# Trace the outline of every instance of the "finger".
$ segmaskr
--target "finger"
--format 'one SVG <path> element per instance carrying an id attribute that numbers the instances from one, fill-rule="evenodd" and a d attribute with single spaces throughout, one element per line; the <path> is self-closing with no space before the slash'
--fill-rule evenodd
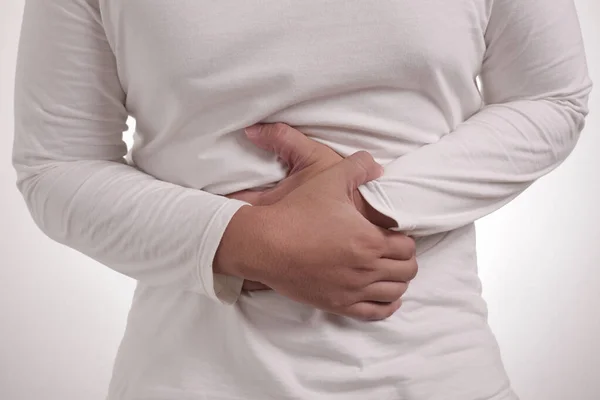
<path id="1" fill-rule="evenodd" d="M 389 230 L 383 230 L 386 245 L 384 250 L 383 257 L 399 260 L 408 260 L 414 257 L 416 252 L 416 245 L 414 239 L 400 232 Z"/>
<path id="2" fill-rule="evenodd" d="M 402 282 L 380 281 L 372 284 L 363 289 L 361 295 L 362 301 L 376 302 L 381 303 L 390 303 L 399 299 L 406 291 L 408 287 L 408 283 Z"/>
<path id="3" fill-rule="evenodd" d="M 340 182 L 345 185 L 349 196 L 352 196 L 354 190 L 363 184 L 378 178 L 383 174 L 383 167 L 377 163 L 369 153 L 365 151 L 358 151 L 331 167 L 328 171 L 328 173 L 336 175 L 340 178 L 332 182 Z"/>
<path id="4" fill-rule="evenodd" d="M 246 128 L 245 132 L 251 142 L 259 147 L 272 152 L 279 156 L 291 169 L 302 169 L 311 164 L 317 160 L 316 153 L 326 146 L 309 138 L 301 132 L 283 123 L 276 123 L 274 124 L 264 124 L 256 125 Z"/>
<path id="5" fill-rule="evenodd" d="M 385 319 L 390 317 L 402 306 L 402 299 L 400 298 L 393 302 L 385 304 L 370 302 L 362 302 L 354 304 L 341 311 L 340 314 L 362 320 L 369 321 L 376 321 Z"/>
<path id="6" fill-rule="evenodd" d="M 382 281 L 397 282 L 408 282 L 414 279 L 418 271 L 418 265 L 415 257 L 408 260 L 398 260 L 386 258 L 381 258 L 376 260 L 370 265 L 368 267 L 372 272 L 370 276 L 373 283 Z"/>

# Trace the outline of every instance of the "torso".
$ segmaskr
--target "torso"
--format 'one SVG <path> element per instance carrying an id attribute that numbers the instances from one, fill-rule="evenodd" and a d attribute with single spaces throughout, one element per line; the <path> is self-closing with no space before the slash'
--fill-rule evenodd
<path id="1" fill-rule="evenodd" d="M 286 175 L 275 157 L 253 148 L 244 138 L 241 129 L 258 121 L 288 123 L 345 155 L 364 148 L 383 164 L 441 138 L 482 107 L 476 80 L 486 49 L 483 38 L 491 0 L 405 0 L 365 2 L 355 0 L 303 1 L 229 1 L 101 0 L 103 23 L 116 56 L 121 83 L 127 94 L 127 108 L 137 121 L 136 143 L 131 157 L 138 168 L 160 179 L 218 194 L 274 183 Z M 423 239 L 419 244 L 420 273 L 407 292 L 403 308 L 388 321 L 364 323 L 331 316 L 269 292 L 243 296 L 234 307 L 220 306 L 200 296 L 167 288 L 138 286 L 124 339 L 116 363 L 110 399 L 244 400 L 263 399 L 359 399 L 496 400 L 513 399 L 495 341 L 488 327 L 477 274 L 474 225 Z"/>

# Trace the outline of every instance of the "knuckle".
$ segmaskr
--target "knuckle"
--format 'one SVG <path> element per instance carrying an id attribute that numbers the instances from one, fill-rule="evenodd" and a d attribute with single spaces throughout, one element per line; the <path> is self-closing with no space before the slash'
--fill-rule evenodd
<path id="1" fill-rule="evenodd" d="M 288 159 L 293 150 L 291 144 L 290 134 L 291 127 L 281 122 L 277 122 L 268 126 L 268 130 L 265 134 L 269 139 L 274 149 L 278 154 L 281 158 Z"/>
<path id="2" fill-rule="evenodd" d="M 395 282 L 398 280 L 397 278 L 394 270 L 390 268 L 382 268 L 377 271 L 379 276 L 380 276 L 379 280 L 387 281 L 391 282 Z"/>
<path id="3" fill-rule="evenodd" d="M 416 243 L 414 239 L 404 234 L 392 231 L 390 231 L 386 234 L 388 235 L 390 245 L 396 248 L 400 251 L 401 259 L 408 260 L 415 256 L 416 252 Z"/>
<path id="4" fill-rule="evenodd" d="M 363 169 L 365 173 L 369 175 L 377 173 L 379 167 L 372 155 L 368 152 L 364 150 L 361 150 L 355 153 L 355 159 L 357 164 Z"/>
<path id="5" fill-rule="evenodd" d="M 397 291 L 396 294 L 398 299 L 405 294 L 408 288 L 408 283 L 404 282 L 399 282 L 397 287 Z"/>
<path id="6" fill-rule="evenodd" d="M 368 239 L 367 243 L 369 250 L 373 252 L 377 256 L 379 257 L 385 253 L 387 249 L 387 243 L 384 236 L 379 234 L 374 234 Z"/>
<path id="7" fill-rule="evenodd" d="M 403 303 L 402 299 L 398 299 L 398 300 L 390 305 L 389 313 L 387 317 L 385 318 L 389 318 L 390 317 L 397 311 L 401 308 Z"/>
<path id="8" fill-rule="evenodd" d="M 368 167 L 372 164 L 375 164 L 375 161 L 373 157 L 368 151 L 364 150 L 360 150 L 354 153 L 357 162 L 361 163 L 364 167 Z"/>
<path id="9" fill-rule="evenodd" d="M 276 122 L 276 123 L 268 125 L 269 129 L 267 134 L 274 136 L 280 136 L 285 134 L 290 128 L 287 124 L 279 122 Z"/>
<path id="10" fill-rule="evenodd" d="M 346 242 L 346 252 L 354 262 L 359 262 L 365 259 L 366 252 L 365 247 L 364 241 L 362 239 L 361 235 L 352 235 Z"/>
<path id="11" fill-rule="evenodd" d="M 347 296 L 340 294 L 332 294 L 327 297 L 326 302 L 327 302 L 327 306 L 335 310 L 341 309 L 347 306 L 349 302 L 347 298 Z"/>
<path id="12" fill-rule="evenodd" d="M 418 265 L 417 261 L 415 257 L 412 258 L 412 259 L 408 261 L 407 266 L 407 271 L 409 278 L 409 280 L 412 280 L 417 276 L 418 272 Z"/>
<path id="13" fill-rule="evenodd" d="M 411 257 L 415 255 L 416 253 L 416 243 L 414 239 L 408 236 L 406 236 L 406 243 L 407 253 L 408 251 L 411 255 Z"/>
<path id="14" fill-rule="evenodd" d="M 368 229 L 370 230 L 364 230 L 355 233 L 352 239 L 349 243 L 353 250 L 352 254 L 360 256 L 363 260 L 369 260 L 376 257 L 380 257 L 386 250 L 387 245 L 385 237 L 382 233 L 375 229 L 374 230 Z"/>
<path id="15" fill-rule="evenodd" d="M 365 284 L 365 276 L 364 272 L 359 272 L 358 274 L 354 274 L 346 279 L 341 283 L 344 289 L 353 292 L 357 291 L 364 288 Z"/>

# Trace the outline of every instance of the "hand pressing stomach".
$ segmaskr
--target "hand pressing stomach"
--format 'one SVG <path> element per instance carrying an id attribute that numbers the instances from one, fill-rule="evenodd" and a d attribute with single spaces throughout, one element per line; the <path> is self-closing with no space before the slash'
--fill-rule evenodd
<path id="1" fill-rule="evenodd" d="M 243 290 L 250 291 L 274 289 L 292 299 L 335 314 L 368 320 L 379 320 L 391 316 L 401 305 L 401 298 L 417 271 L 414 241 L 401 233 L 389 231 L 394 222 L 368 205 L 357 190 L 357 186 L 380 175 L 383 169 L 365 152 L 359 152 L 345 159 L 326 146 L 311 140 L 298 131 L 284 124 L 255 125 L 245 131 L 254 144 L 279 156 L 289 167 L 289 175 L 273 187 L 265 190 L 244 190 L 226 196 L 255 205 L 248 210 L 267 209 L 284 203 L 283 214 L 267 214 L 271 219 L 263 219 L 263 227 L 274 225 L 279 221 L 290 222 L 282 228 L 307 229 L 299 237 L 306 237 L 306 242 L 296 257 L 287 247 L 289 243 L 281 239 L 279 252 L 292 259 L 286 263 L 276 258 L 251 267 L 244 273 L 258 278 L 245 280 Z M 227 250 L 228 244 L 227 230 L 216 256 L 215 272 L 226 272 L 221 265 L 229 263 L 222 259 L 234 253 Z M 339 213 L 340 227 L 332 223 L 325 226 L 331 230 L 323 232 L 323 221 Z M 267 246 L 256 251 L 272 255 L 273 249 Z M 286 204 L 287 199 L 300 195 L 300 200 Z M 320 202 L 330 196 L 335 202 Z M 264 268 L 272 262 L 275 268 Z M 357 164 L 345 167 L 351 161 Z M 345 182 L 350 177 L 350 186 Z M 293 206 L 299 211 L 295 215 Z M 257 226 L 255 222 L 246 226 Z M 286 233 L 278 232 L 283 237 Z M 304 221 L 300 225 L 296 221 Z"/>

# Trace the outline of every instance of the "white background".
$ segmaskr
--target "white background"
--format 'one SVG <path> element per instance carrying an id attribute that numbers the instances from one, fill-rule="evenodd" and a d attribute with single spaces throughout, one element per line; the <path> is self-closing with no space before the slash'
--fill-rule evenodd
<path id="1" fill-rule="evenodd" d="M 540 181 L 514 202 L 478 223 L 478 243 L 481 276 L 490 311 L 490 322 L 497 336 L 513 386 L 523 400 L 600 400 L 600 225 L 600 88 L 593 93 L 587 126 L 576 150 L 560 168 Z M 15 186 L 15 176 L 10 163 L 13 130 L 12 99 L 16 50 L 23 0 L 0 0 L 0 400 L 100 400 L 104 398 L 116 350 L 124 328 L 134 282 L 73 251 L 49 240 L 35 227 Z M 577 0 L 592 78 L 600 87 L 600 0 Z"/>

